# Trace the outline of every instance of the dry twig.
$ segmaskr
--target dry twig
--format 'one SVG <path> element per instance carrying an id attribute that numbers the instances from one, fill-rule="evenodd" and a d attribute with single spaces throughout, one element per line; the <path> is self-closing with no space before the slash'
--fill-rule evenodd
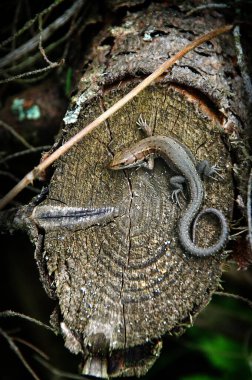
<path id="1" fill-rule="evenodd" d="M 13 174 L 9 172 L 1 170 L 0 171 L 0 176 L 8 177 L 10 179 L 16 183 L 17 183 L 21 180 Z M 32 186 L 29 186 L 29 184 L 26 188 L 31 191 L 37 194 L 38 194 L 42 191 L 41 190 Z"/>
<path id="2" fill-rule="evenodd" d="M 41 357 L 39 356 L 35 356 L 35 359 L 43 366 L 48 369 L 48 371 L 52 374 L 57 378 L 61 379 L 66 378 L 73 380 L 88 380 L 88 378 L 82 375 L 79 375 L 67 372 L 54 367 L 53 365 L 49 363 Z"/>
<path id="3" fill-rule="evenodd" d="M 65 61 L 60 61 L 57 65 L 51 66 L 47 66 L 43 68 L 27 72 L 13 76 L 3 80 L 0 80 L 0 84 L 7 83 L 11 81 L 17 80 L 22 78 L 45 72 L 63 64 L 64 62 Z M 39 79 L 37 78 L 36 78 L 37 80 Z"/>
<path id="4" fill-rule="evenodd" d="M 37 347 L 32 344 L 32 343 L 25 340 L 21 338 L 17 337 L 12 337 L 13 341 L 18 342 L 28 347 L 39 355 L 45 360 L 49 360 L 49 356 L 46 354 L 41 350 Z"/>
<path id="5" fill-rule="evenodd" d="M 245 302 L 251 309 L 252 307 L 252 301 L 248 299 L 237 294 L 235 294 L 224 292 L 215 292 L 214 294 L 216 295 L 223 296 L 231 298 Z"/>
<path id="6" fill-rule="evenodd" d="M 14 342 L 12 338 L 4 331 L 0 328 L 0 335 L 2 335 L 6 340 L 9 344 L 10 347 L 14 352 L 20 360 L 25 367 L 35 380 L 40 380 L 40 379 L 33 370 L 28 363 L 17 346 Z"/>
<path id="7" fill-rule="evenodd" d="M 196 7 L 192 9 L 186 13 L 186 16 L 191 16 L 193 14 L 198 12 L 199 11 L 207 9 L 220 9 L 229 8 L 230 6 L 226 4 L 222 3 L 207 3 L 209 4 L 204 4 Z"/>
<path id="8" fill-rule="evenodd" d="M 32 349 L 40 355 L 45 358 L 47 358 L 47 356 L 40 350 L 30 343 L 21 339 L 16 337 L 12 337 L 3 330 L 0 327 L 0 335 L 2 335 L 6 340 L 11 348 L 20 360 L 24 366 L 29 372 L 35 380 L 40 380 L 39 378 L 31 367 L 28 363 L 15 343 L 15 341 L 18 341 L 24 344 Z M 42 327 L 43 327 L 52 332 L 54 332 L 54 330 L 49 326 L 35 319 L 20 313 L 14 312 L 10 310 L 0 312 L 0 318 L 3 317 L 9 318 L 10 317 L 18 317 L 34 323 Z"/>
<path id="9" fill-rule="evenodd" d="M 52 332 L 56 332 L 51 327 L 36 319 L 25 315 L 25 314 L 20 313 L 12 311 L 13 310 L 8 310 L 0 312 L 0 318 L 18 317 L 19 318 L 23 319 L 36 324 L 39 326 L 43 327 L 48 330 Z"/>
<path id="10" fill-rule="evenodd" d="M 33 146 L 26 141 L 19 133 L 15 131 L 15 129 L 6 123 L 4 121 L 0 120 L 0 126 L 1 126 L 7 130 L 9 132 L 20 142 L 27 148 L 31 149 L 32 151 L 33 147 Z"/>
<path id="11" fill-rule="evenodd" d="M 8 161 L 19 157 L 33 153 L 34 153 L 42 151 L 48 151 L 51 147 L 50 145 L 46 145 L 32 148 L 34 147 L 25 150 L 19 151 L 17 152 L 4 157 L 1 159 L 0 160 L 0 165 L 7 162 Z"/>
<path id="12" fill-rule="evenodd" d="M 86 0 L 78 0 L 73 3 L 72 7 L 68 9 L 65 13 L 58 18 L 43 30 L 43 31 L 32 38 L 27 42 L 8 54 L 0 60 L 0 68 L 6 67 L 8 65 L 21 58 L 25 55 L 29 53 L 38 46 L 40 37 L 45 41 L 57 30 L 62 26 L 82 7 Z"/>
<path id="13" fill-rule="evenodd" d="M 0 43 L 0 48 L 2 48 L 8 44 L 9 43 L 16 39 L 32 26 L 37 20 L 39 16 L 43 16 L 49 13 L 57 6 L 62 2 L 65 0 L 58 0 L 50 5 L 48 8 L 44 9 L 41 13 L 37 14 L 36 14 L 34 18 L 26 22 L 25 25 L 14 34 L 13 34 L 5 40 L 4 41 Z"/>

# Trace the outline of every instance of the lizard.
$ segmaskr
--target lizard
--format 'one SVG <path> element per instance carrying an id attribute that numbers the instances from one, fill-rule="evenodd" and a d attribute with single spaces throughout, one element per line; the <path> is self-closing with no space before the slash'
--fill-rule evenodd
<path id="1" fill-rule="evenodd" d="M 113 170 L 119 170 L 136 167 L 145 167 L 149 169 L 154 169 L 154 158 L 161 157 L 165 162 L 177 175 L 170 178 L 170 182 L 174 189 L 172 193 L 172 199 L 180 206 L 178 197 L 181 192 L 183 196 L 183 183 L 186 182 L 190 193 L 190 200 L 188 205 L 178 224 L 178 234 L 180 242 L 183 248 L 193 256 L 206 257 L 213 255 L 221 250 L 226 244 L 228 237 L 228 227 L 226 219 L 222 212 L 214 208 L 207 208 L 199 212 L 204 199 L 204 189 L 200 174 L 210 177 L 218 171 L 217 166 L 210 166 L 208 161 L 203 161 L 197 166 L 195 158 L 187 146 L 176 139 L 171 137 L 158 135 L 150 136 L 147 123 L 141 117 L 137 123 L 144 129 L 149 136 L 141 140 L 130 147 L 116 153 L 113 159 L 109 164 L 109 168 Z M 218 241 L 210 247 L 201 247 L 196 245 L 190 235 L 191 227 L 193 222 L 193 230 L 199 218 L 206 213 L 214 214 L 218 218 L 221 228 L 221 232 Z"/>

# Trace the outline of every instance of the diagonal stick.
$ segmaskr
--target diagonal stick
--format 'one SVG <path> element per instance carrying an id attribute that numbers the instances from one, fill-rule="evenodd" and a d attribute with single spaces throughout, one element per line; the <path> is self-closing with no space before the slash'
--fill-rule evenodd
<path id="1" fill-rule="evenodd" d="M 171 67 L 176 61 L 180 59 L 186 54 L 205 42 L 224 33 L 229 32 L 233 27 L 233 25 L 225 25 L 197 38 L 186 46 L 172 57 L 159 66 L 152 74 L 147 77 L 127 94 L 92 122 L 65 143 L 31 171 L 14 187 L 0 200 L 0 210 L 11 201 L 12 201 L 15 196 L 29 184 L 33 182 L 39 175 L 43 171 L 57 159 L 69 150 L 74 145 L 80 141 L 85 136 L 111 116 L 140 92 Z"/>

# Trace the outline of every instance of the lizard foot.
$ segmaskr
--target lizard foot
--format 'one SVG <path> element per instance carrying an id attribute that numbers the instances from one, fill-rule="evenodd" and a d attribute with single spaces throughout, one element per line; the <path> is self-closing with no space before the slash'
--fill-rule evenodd
<path id="1" fill-rule="evenodd" d="M 218 179 L 214 176 L 218 176 L 222 179 L 225 179 L 220 175 L 219 171 L 221 171 L 221 169 L 216 165 L 210 165 L 210 164 L 207 160 L 203 160 L 199 162 L 196 167 L 198 172 L 201 176 L 210 178 L 214 180 L 216 180 Z"/>

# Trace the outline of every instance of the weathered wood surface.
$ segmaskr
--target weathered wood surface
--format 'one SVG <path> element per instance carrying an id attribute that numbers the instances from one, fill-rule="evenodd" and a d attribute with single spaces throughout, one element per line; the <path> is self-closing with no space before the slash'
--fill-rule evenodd
<path id="1" fill-rule="evenodd" d="M 50 184 L 48 198 L 40 205 L 83 207 L 87 208 L 116 207 L 119 214 L 104 225 L 94 225 L 86 229 L 39 231 L 39 242 L 36 253 L 45 286 L 59 304 L 59 326 L 64 337 L 66 346 L 74 353 L 83 353 L 82 373 L 103 377 L 142 375 L 148 370 L 159 354 L 163 336 L 182 332 L 208 303 L 219 284 L 224 257 L 220 254 L 204 259 L 192 257 L 181 250 L 177 234 L 177 223 L 185 209 L 188 199 L 182 201 L 181 211 L 171 200 L 170 171 L 161 160 L 157 160 L 154 171 L 150 172 L 144 169 L 115 172 L 108 170 L 106 165 L 117 151 L 143 138 L 142 132 L 137 129 L 136 122 L 140 114 L 150 123 L 153 133 L 175 137 L 188 146 L 198 160 L 207 159 L 222 168 L 223 180 L 205 182 L 206 197 L 203 207 L 214 207 L 221 210 L 230 221 L 233 206 L 232 165 L 228 147 L 228 132 L 235 133 L 241 126 L 238 121 L 244 118 L 240 77 L 236 74 L 232 60 L 234 54 L 231 36 L 224 36 L 219 39 L 204 44 L 177 63 L 169 73 L 143 92 L 101 127 L 72 149 L 57 163 Z M 146 75 L 195 37 L 222 24 L 225 20 L 209 16 L 185 18 L 183 13 L 158 5 L 152 5 L 146 10 L 129 14 L 121 25 L 102 32 L 96 39 L 89 57 L 92 62 L 80 82 L 79 89 L 66 116 L 62 140 L 67 140 L 127 92 Z M 212 219 L 206 217 L 197 227 L 197 241 L 199 245 L 208 246 L 214 242 L 218 234 L 218 227 Z M 236 98 L 242 99 L 237 105 Z"/>

